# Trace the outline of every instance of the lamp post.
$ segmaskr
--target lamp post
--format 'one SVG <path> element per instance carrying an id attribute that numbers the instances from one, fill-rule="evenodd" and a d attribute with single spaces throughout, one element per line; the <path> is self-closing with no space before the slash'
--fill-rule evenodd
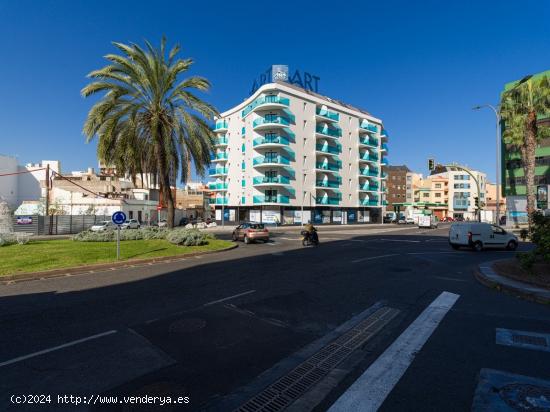
<path id="1" fill-rule="evenodd" d="M 304 225 L 304 199 L 306 194 L 305 185 L 305 181 L 307 173 L 307 169 L 303 168 L 302 170 L 303 176 L 302 183 L 302 187 L 301 206 L 301 227 L 305 226 Z"/>
<path id="2" fill-rule="evenodd" d="M 496 216 L 495 218 L 497 226 L 499 224 L 500 206 L 500 163 L 501 159 L 500 154 L 500 147 L 501 143 L 500 136 L 500 126 L 501 118 L 498 109 L 494 106 L 490 104 L 486 104 L 484 105 L 480 105 L 473 107 L 473 110 L 479 110 L 483 108 L 490 108 L 494 113 L 496 117 Z"/>

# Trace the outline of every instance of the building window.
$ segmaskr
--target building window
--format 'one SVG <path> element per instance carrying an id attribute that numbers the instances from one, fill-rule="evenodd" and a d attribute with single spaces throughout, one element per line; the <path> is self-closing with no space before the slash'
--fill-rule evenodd
<path id="1" fill-rule="evenodd" d="M 241 184 L 242 182 L 242 187 L 246 187 L 246 183 L 245 179 L 242 179 Z"/>
<path id="2" fill-rule="evenodd" d="M 442 193 L 438 192 L 436 193 L 435 194 L 436 199 L 437 198 L 441 198 L 441 194 Z"/>
<path id="3" fill-rule="evenodd" d="M 246 198 L 247 197 L 243 196 L 241 198 L 241 204 L 245 204 L 246 202 Z"/>
<path id="4" fill-rule="evenodd" d="M 242 147 L 241 149 L 243 154 L 244 152 L 245 154 L 246 146 L 243 142 Z"/>
<path id="5" fill-rule="evenodd" d="M 436 183 L 435 186 L 436 189 L 441 189 L 441 183 Z"/>
<path id="6" fill-rule="evenodd" d="M 430 193 L 427 192 L 423 193 L 423 197 L 426 198 L 430 197 L 429 196 L 429 194 Z"/>
<path id="7" fill-rule="evenodd" d="M 241 167 L 244 172 L 245 168 L 245 163 L 246 162 L 242 161 L 241 166 Z"/>

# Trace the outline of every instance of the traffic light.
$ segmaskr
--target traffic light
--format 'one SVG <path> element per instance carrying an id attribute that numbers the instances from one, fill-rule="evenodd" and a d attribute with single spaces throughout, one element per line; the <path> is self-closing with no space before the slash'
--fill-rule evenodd
<path id="1" fill-rule="evenodd" d="M 432 171 L 435 169 L 435 159 L 431 158 L 429 159 L 428 160 L 428 168 L 431 172 Z"/>
<path id="2" fill-rule="evenodd" d="M 479 197 L 476 197 L 474 198 L 476 210 L 477 209 L 481 208 L 478 206 L 480 206 L 479 201 Z"/>

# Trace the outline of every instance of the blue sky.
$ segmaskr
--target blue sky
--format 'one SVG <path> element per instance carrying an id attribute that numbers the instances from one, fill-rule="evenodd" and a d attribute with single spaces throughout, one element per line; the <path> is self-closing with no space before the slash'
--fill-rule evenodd
<path id="1" fill-rule="evenodd" d="M 528 74 L 550 69 L 550 1 L 417 1 L 281 2 L 263 3 L 255 1 L 150 2 L 128 1 L 0 1 L 0 153 L 18 156 L 21 163 L 60 158 L 64 172 L 97 165 L 95 143 L 85 144 L 81 128 L 92 101 L 81 98 L 79 92 L 86 83 L 86 74 L 104 64 L 103 55 L 115 51 L 110 41 L 141 42 L 144 38 L 157 43 L 164 33 L 170 43 L 180 42 L 183 55 L 196 60 L 192 73 L 206 76 L 213 84 L 212 91 L 203 97 L 223 112 L 247 96 L 254 78 L 272 64 L 288 64 L 291 70 L 298 68 L 320 76 L 319 92 L 365 109 L 383 120 L 390 134 L 390 164 L 406 164 L 415 171 L 426 173 L 426 159 L 431 155 L 441 162 L 456 161 L 484 171 L 494 180 L 495 170 L 494 114 L 487 110 L 477 112 L 470 110 L 475 104 L 497 103 L 503 84 Z"/>

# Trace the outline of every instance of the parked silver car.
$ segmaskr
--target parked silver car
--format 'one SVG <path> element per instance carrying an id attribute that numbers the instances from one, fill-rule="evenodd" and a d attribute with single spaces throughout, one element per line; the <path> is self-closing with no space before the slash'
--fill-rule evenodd
<path id="1" fill-rule="evenodd" d="M 116 226 L 112 221 L 106 220 L 99 223 L 93 225 L 90 229 L 92 231 L 97 232 L 109 230 L 116 230 Z"/>
<path id="2" fill-rule="evenodd" d="M 121 229 L 138 229 L 140 228 L 140 224 L 138 220 L 136 219 L 130 219 L 121 225 Z"/>

